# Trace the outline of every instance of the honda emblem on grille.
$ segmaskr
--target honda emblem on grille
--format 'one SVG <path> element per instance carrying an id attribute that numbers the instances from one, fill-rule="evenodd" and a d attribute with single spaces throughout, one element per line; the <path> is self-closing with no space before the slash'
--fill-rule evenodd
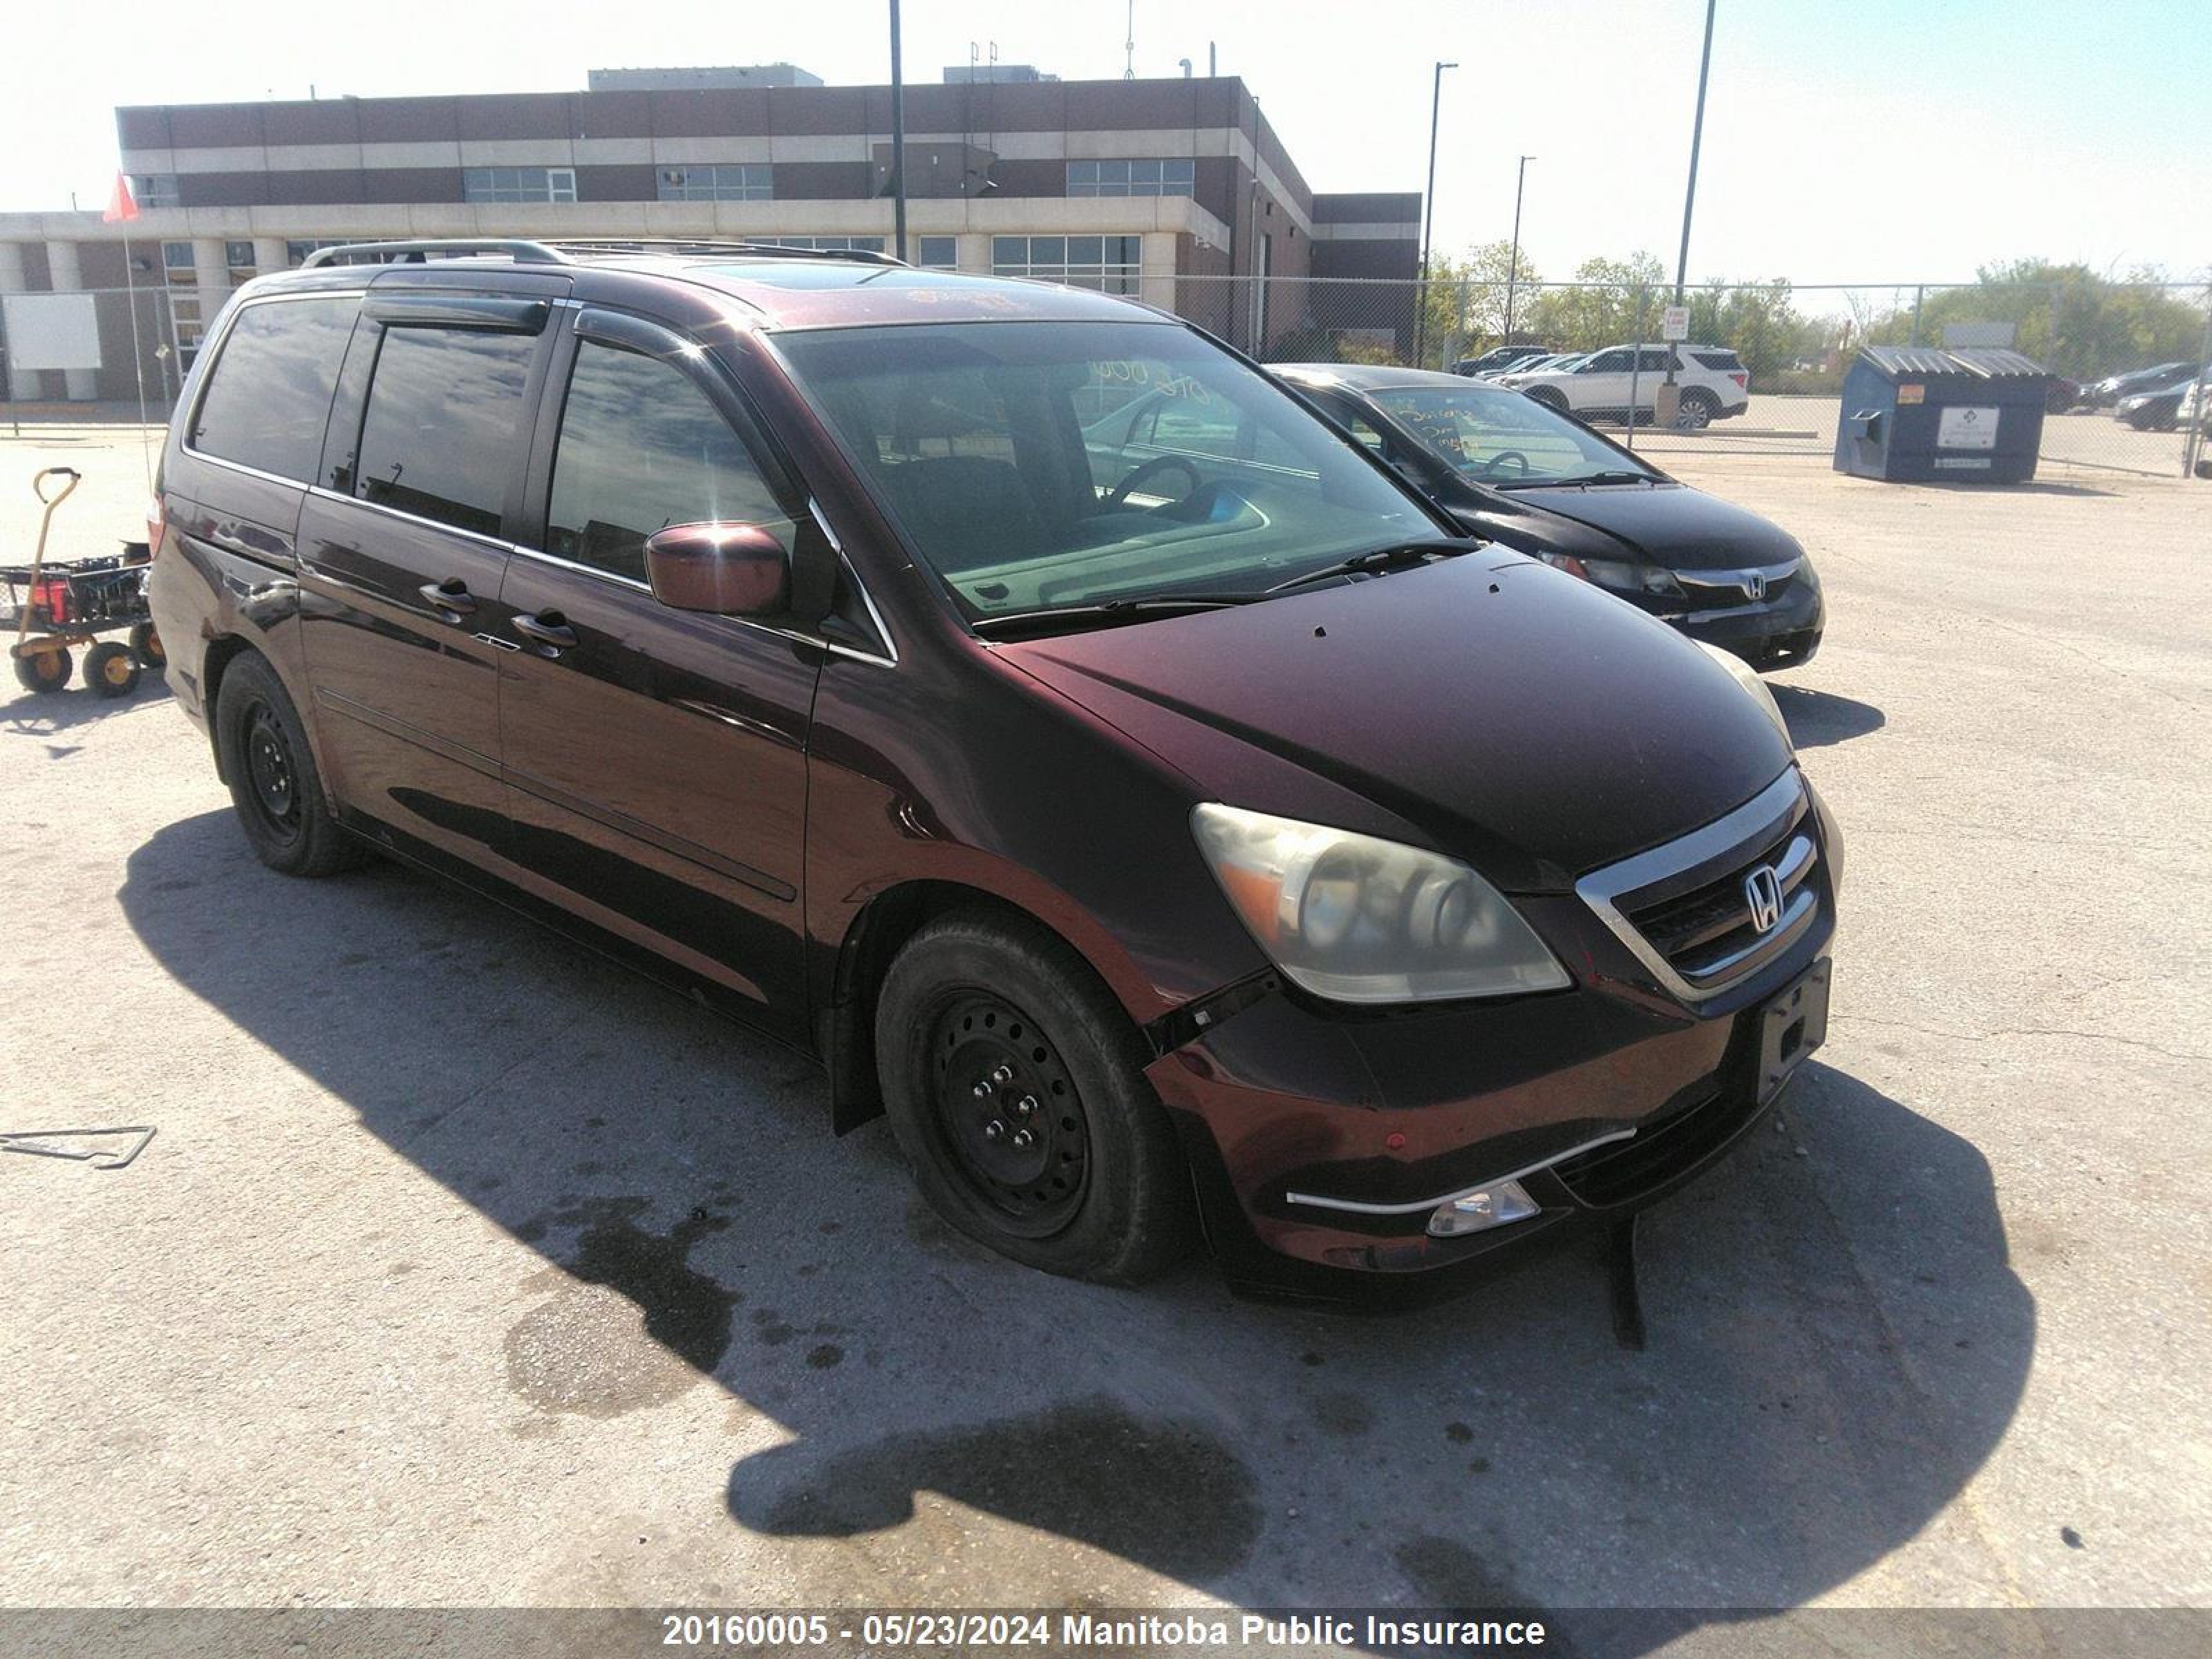
<path id="1" fill-rule="evenodd" d="M 1747 574 L 1743 586 L 1748 599 L 1753 601 L 1762 601 L 1766 595 L 1767 581 L 1764 573 L 1753 571 Z"/>
<path id="2" fill-rule="evenodd" d="M 1771 866 L 1760 865 L 1747 874 L 1741 884 L 1754 930 L 1762 934 L 1771 932 L 1778 923 L 1782 912 L 1782 895 L 1776 872 Z"/>

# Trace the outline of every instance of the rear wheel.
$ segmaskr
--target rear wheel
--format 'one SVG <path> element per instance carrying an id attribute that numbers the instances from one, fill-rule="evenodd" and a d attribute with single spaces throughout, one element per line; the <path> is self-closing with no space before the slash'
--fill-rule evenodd
<path id="1" fill-rule="evenodd" d="M 1168 1118 L 1143 1077 L 1144 1049 L 1120 1007 L 1071 948 L 1034 926 L 980 911 L 947 916 L 922 929 L 894 961 L 878 1001 L 875 1036 L 888 1117 L 926 1198 L 952 1227 L 1014 1260 L 1064 1276 L 1125 1285 L 1155 1276 L 1184 1254 L 1194 1236 L 1194 1208 L 1187 1170 Z"/>
<path id="2" fill-rule="evenodd" d="M 19 684 L 33 693 L 48 694 L 62 691 L 68 685 L 73 665 L 72 654 L 66 649 L 58 648 L 15 658 L 15 671 Z"/>
<path id="3" fill-rule="evenodd" d="M 155 625 L 150 621 L 134 625 L 130 636 L 130 652 L 141 668 L 151 672 L 160 672 L 166 667 L 166 652 Z"/>
<path id="4" fill-rule="evenodd" d="M 128 647 L 112 641 L 95 644 L 88 653 L 83 670 L 86 686 L 100 697 L 112 699 L 126 696 L 137 686 L 141 672 Z"/>
<path id="5" fill-rule="evenodd" d="M 216 707 L 216 729 L 223 769 L 242 830 L 257 859 L 279 872 L 305 877 L 328 875 L 365 861 L 367 850 L 339 828 L 330 810 L 298 715 L 272 668 L 259 656 L 246 653 L 231 664 L 222 680 Z"/>
<path id="6" fill-rule="evenodd" d="M 1674 425 L 1680 429 L 1702 429 L 1709 425 L 1718 411 L 1718 403 L 1711 393 L 1700 388 L 1690 388 L 1682 392 Z"/>

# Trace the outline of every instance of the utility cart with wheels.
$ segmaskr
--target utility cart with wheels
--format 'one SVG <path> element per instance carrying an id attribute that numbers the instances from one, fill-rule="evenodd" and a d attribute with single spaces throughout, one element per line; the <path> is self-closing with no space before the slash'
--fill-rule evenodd
<path id="1" fill-rule="evenodd" d="M 28 567 L 0 567 L 0 583 L 5 583 L 15 636 L 9 650 L 19 684 L 36 693 L 63 690 L 71 676 L 73 647 L 88 647 L 83 672 L 86 686 L 102 697 L 122 697 L 136 688 L 143 671 L 161 669 L 166 659 L 148 607 L 144 585 L 151 555 L 148 544 L 125 541 L 122 554 L 49 565 L 46 558 L 48 530 L 54 512 L 82 480 L 74 468 L 43 469 L 33 480 L 33 489 L 44 507 L 37 546 Z M 97 636 L 127 630 L 127 642 Z"/>

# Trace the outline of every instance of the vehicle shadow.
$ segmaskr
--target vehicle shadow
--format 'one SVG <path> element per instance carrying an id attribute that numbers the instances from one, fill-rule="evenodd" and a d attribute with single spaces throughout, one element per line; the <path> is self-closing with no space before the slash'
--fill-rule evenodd
<path id="1" fill-rule="evenodd" d="M 76 751 L 81 745 L 53 741 L 77 728 L 169 701 L 171 695 L 162 674 L 143 673 L 137 686 L 125 696 L 112 698 L 101 697 L 76 684 L 61 692 L 40 694 L 22 689 L 0 708 L 0 735 L 45 741 L 52 758 L 60 758 Z"/>
<path id="2" fill-rule="evenodd" d="M 1842 743 L 1878 730 L 1886 725 L 1886 717 L 1881 709 L 1854 699 L 1769 679 L 1767 684 L 1783 715 L 1794 744 L 1799 750 Z"/>
<path id="3" fill-rule="evenodd" d="M 1815 1063 L 1723 1170 L 1652 1212 L 1644 1224 L 1648 1351 L 1618 1346 L 1594 1259 L 1558 1251 L 1425 1311 L 1372 1318 L 1234 1300 L 1199 1262 L 1141 1291 L 1056 1281 L 975 1249 L 921 1208 L 880 1122 L 834 1142 L 814 1068 L 489 905 L 388 866 L 324 883 L 287 882 L 252 863 L 226 813 L 171 823 L 131 855 L 120 902 L 147 950 L 185 986 L 353 1111 L 364 1129 L 552 1263 L 505 1340 L 504 1366 L 523 1424 L 651 1410 L 709 1378 L 733 1401 L 731 1451 L 659 1463 L 659 1480 L 715 1495 L 790 1605 L 1129 1606 L 1214 1596 L 1243 1605 L 1790 1607 L 1837 1587 L 1929 1528 L 1997 1443 L 2019 1403 L 2036 1336 L 2033 1302 L 2011 1269 L 1988 1165 L 1972 1145 L 1907 1105 Z M 1619 1650 L 1639 1651 L 1714 1613 L 1636 1625 Z M 702 1576 L 700 1600 L 731 1600 L 732 1583 Z"/>

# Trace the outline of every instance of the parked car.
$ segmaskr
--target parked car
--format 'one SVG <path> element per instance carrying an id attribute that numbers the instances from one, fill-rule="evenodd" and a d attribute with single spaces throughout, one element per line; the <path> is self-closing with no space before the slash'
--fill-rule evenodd
<path id="1" fill-rule="evenodd" d="M 2175 411 L 2175 427 L 2186 430 L 2195 427 L 2206 431 L 2212 431 L 2212 380 L 2193 380 L 2184 388 Z"/>
<path id="2" fill-rule="evenodd" d="M 1483 377 L 1504 385 L 1516 386 L 1522 379 L 1541 373 L 1561 369 L 1578 362 L 1587 354 L 1565 353 L 1531 358 Z"/>
<path id="3" fill-rule="evenodd" d="M 1542 404 L 1506 389 L 1416 369 L 1314 364 L 1273 368 L 1471 532 L 1533 556 L 1600 586 L 1694 638 L 1729 650 L 1761 671 L 1802 665 L 1819 650 L 1825 627 L 1825 599 L 1811 562 L 1797 541 L 1770 520 L 1677 482 L 1642 458 Z"/>
<path id="4" fill-rule="evenodd" d="M 1500 372 L 1516 365 L 1551 355 L 1549 348 L 1540 344 L 1498 345 L 1479 356 L 1460 360 L 1453 365 L 1453 373 L 1463 376 L 1475 376 Z"/>
<path id="5" fill-rule="evenodd" d="M 2159 387 L 2192 371 L 2194 366 L 2185 362 L 2172 362 L 2105 378 L 2085 389 L 2084 398 L 2094 408 L 2114 408 L 2124 398 Z"/>
<path id="6" fill-rule="evenodd" d="M 417 245 L 315 256 L 239 289 L 193 368 L 160 463 L 149 591 L 179 706 L 208 729 L 247 846 L 274 871 L 324 876 L 375 848 L 498 897 L 820 1059 L 836 1128 L 884 1113 L 925 1194 L 951 1225 L 1022 1263 L 1103 1281 L 1142 1279 L 1203 1234 L 1238 1284 L 1325 1294 L 1448 1284 L 1494 1248 L 1616 1222 L 1719 1158 L 1822 1038 L 1842 846 L 1761 684 L 1585 581 L 1474 538 L 1277 381 L 1176 319 L 1103 294 L 902 266 L 879 256 L 713 248 L 653 253 L 510 244 Z"/>
<path id="7" fill-rule="evenodd" d="M 1514 386 L 1530 398 L 1585 421 L 1627 421 L 1632 404 L 1640 421 L 1653 417 L 1657 387 L 1666 379 L 1671 356 L 1680 395 L 1676 425 L 1694 428 L 1743 414 L 1748 401 L 1748 376 L 1734 351 L 1723 346 L 1685 345 L 1613 346 L 1592 353 L 1573 363 L 1513 378 Z"/>
<path id="8" fill-rule="evenodd" d="M 2069 379 L 2053 374 L 2048 378 L 2045 404 L 2047 413 L 2064 413 L 2075 409 L 2083 402 L 2084 390 L 2079 384 Z"/>
<path id="9" fill-rule="evenodd" d="M 2199 377 L 2199 366 L 2195 364 L 2174 365 L 2154 379 L 2140 380 L 2119 398 L 2114 411 L 2115 418 L 2138 430 L 2172 430 L 2178 423 L 2179 409 L 2183 395 L 2193 386 Z"/>

